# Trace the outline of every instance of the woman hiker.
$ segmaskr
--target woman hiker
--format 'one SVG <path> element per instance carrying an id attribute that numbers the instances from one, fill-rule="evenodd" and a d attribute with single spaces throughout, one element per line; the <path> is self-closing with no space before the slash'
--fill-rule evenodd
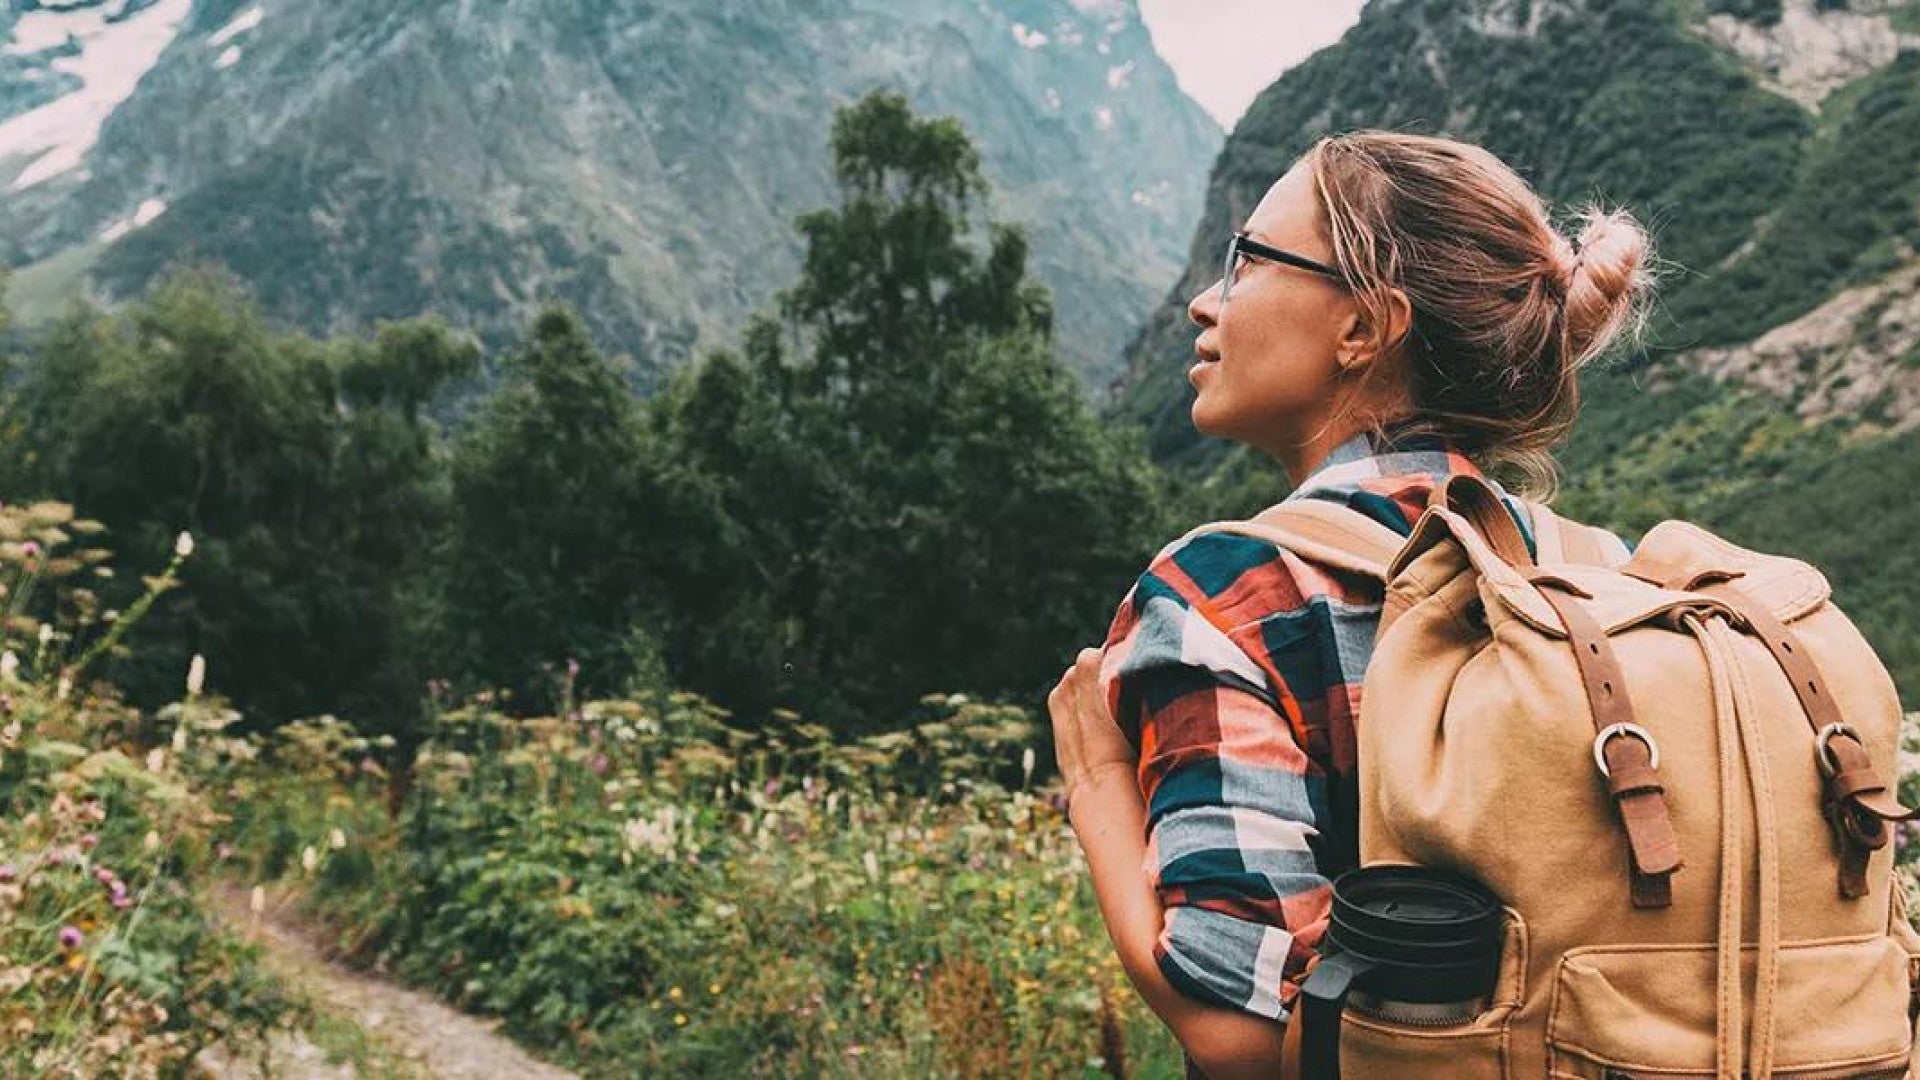
<path id="1" fill-rule="evenodd" d="M 1541 198 L 1487 150 L 1448 139 L 1365 129 L 1320 140 L 1275 182 L 1228 245 L 1222 278 L 1192 298 L 1187 312 L 1197 326 L 1191 416 L 1200 432 L 1253 446 L 1279 460 L 1295 486 L 1288 499 L 1333 500 L 1408 535 L 1436 486 L 1451 475 L 1504 467 L 1525 478 L 1521 495 L 1549 499 L 1555 474 L 1548 452 L 1571 429 L 1577 406 L 1577 371 L 1640 321 L 1651 289 L 1649 238 L 1628 213 L 1587 209 L 1575 246 L 1550 223 Z M 1210 531 L 1162 549 L 1121 603 L 1102 649 L 1085 649 L 1048 698 L 1070 820 L 1085 851 L 1103 917 L 1130 980 L 1186 1051 L 1190 1064 L 1212 1080 L 1275 1076 L 1299 984 L 1328 925 L 1331 880 L 1358 864 L 1354 726 L 1382 596 L 1378 583 L 1324 570 L 1267 540 Z M 1493 484 L 1531 549 L 1535 538 L 1514 495 Z"/>

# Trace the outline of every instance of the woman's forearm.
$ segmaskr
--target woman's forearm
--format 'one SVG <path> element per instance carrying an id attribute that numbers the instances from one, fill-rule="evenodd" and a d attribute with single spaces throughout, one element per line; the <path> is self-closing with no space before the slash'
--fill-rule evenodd
<path id="1" fill-rule="evenodd" d="M 1132 769 L 1111 765 L 1088 775 L 1076 785 L 1069 803 L 1070 818 L 1085 853 L 1104 922 L 1128 976 L 1147 1003 L 1211 1080 L 1273 1076 L 1279 1063 L 1284 1026 L 1246 1012 L 1200 1002 L 1182 993 L 1164 977 L 1153 954 L 1164 920 L 1164 909 L 1144 873 L 1146 813 Z"/>

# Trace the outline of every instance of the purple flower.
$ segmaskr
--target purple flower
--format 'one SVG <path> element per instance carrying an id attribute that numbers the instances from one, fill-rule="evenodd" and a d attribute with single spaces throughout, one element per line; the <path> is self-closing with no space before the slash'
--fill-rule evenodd
<path id="1" fill-rule="evenodd" d="M 778 779 L 768 779 L 763 787 L 765 797 L 770 798 L 776 797 L 779 791 L 780 783 Z"/>
<path id="2" fill-rule="evenodd" d="M 597 754 L 590 760 L 590 768 L 597 775 L 603 775 L 607 772 L 609 765 L 609 759 L 603 754 Z"/>
<path id="3" fill-rule="evenodd" d="M 40 545 L 36 542 L 30 540 L 22 543 L 22 553 L 25 557 L 30 559 L 38 556 L 41 550 Z"/>
<path id="4" fill-rule="evenodd" d="M 84 940 L 84 936 L 78 928 L 69 925 L 63 927 L 59 933 L 59 941 L 62 948 L 70 951 L 79 947 Z"/>
<path id="5" fill-rule="evenodd" d="M 569 678 L 577 678 L 581 670 L 579 662 L 576 659 L 570 658 L 567 661 L 567 670 Z"/>
<path id="6" fill-rule="evenodd" d="M 0 864 L 0 883 L 11 883 L 17 879 L 17 870 L 12 864 Z"/>
<path id="7" fill-rule="evenodd" d="M 98 843 L 98 838 L 96 834 L 91 833 L 87 833 L 82 835 L 79 842 L 83 850 L 91 851 Z"/>
<path id="8" fill-rule="evenodd" d="M 110 896 L 110 904 L 116 910 L 125 910 L 133 904 L 129 895 L 122 888 L 117 890 Z"/>
<path id="9" fill-rule="evenodd" d="M 216 844 L 216 858 L 220 861 L 224 861 L 232 857 L 234 850 L 229 843 L 223 841 Z"/>
<path id="10" fill-rule="evenodd" d="M 115 881 L 116 877 L 113 871 L 106 867 L 97 867 L 94 872 L 94 877 L 103 885 L 110 885 Z"/>

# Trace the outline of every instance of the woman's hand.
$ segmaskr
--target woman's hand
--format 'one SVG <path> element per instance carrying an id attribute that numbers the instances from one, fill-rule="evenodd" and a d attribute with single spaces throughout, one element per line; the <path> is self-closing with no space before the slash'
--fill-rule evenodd
<path id="1" fill-rule="evenodd" d="M 1114 773 L 1130 787 L 1135 787 L 1136 754 L 1112 717 L 1098 683 L 1103 650 L 1089 647 L 1081 650 L 1075 663 L 1067 669 L 1048 698 L 1056 755 L 1069 808 L 1077 793 L 1087 782 Z"/>

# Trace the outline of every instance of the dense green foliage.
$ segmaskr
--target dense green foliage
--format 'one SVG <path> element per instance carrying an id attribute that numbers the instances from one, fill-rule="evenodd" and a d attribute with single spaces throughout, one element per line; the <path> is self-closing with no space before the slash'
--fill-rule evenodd
<path id="1" fill-rule="evenodd" d="M 220 858 L 214 842 L 224 823 L 207 777 L 231 764 L 242 743 L 216 734 L 226 716 L 189 689 L 186 698 L 155 717 L 123 706 L 112 687 L 93 681 L 91 662 L 111 650 L 157 596 L 173 587 L 184 556 L 175 556 L 123 618 L 101 611 L 93 594 L 105 552 L 96 542 L 98 523 L 76 518 L 67 504 L 0 505 L 0 835 L 0 1045 L 0 1075 L 90 1080 L 103 1076 L 185 1077 L 200 1049 L 223 1039 L 234 1052 L 258 1047 L 271 1027 L 300 1013 L 300 1005 L 257 966 L 254 951 L 218 930 L 198 896 Z"/>
<path id="2" fill-rule="evenodd" d="M 139 702 L 162 701 L 190 653 L 202 653 L 219 668 L 234 699 L 268 717 L 350 709 L 385 730 L 405 731 L 416 716 L 424 659 L 419 653 L 421 577 L 428 540 L 444 519 L 443 473 L 422 408 L 441 384 L 474 368 L 478 354 L 431 323 L 391 324 L 371 340 L 319 341 L 270 329 L 230 285 L 203 271 L 182 271 L 138 304 L 112 315 L 81 306 L 37 339 L 25 368 L 24 439 L 39 465 L 24 494 L 64 494 L 112 530 L 119 552 L 137 564 L 154 562 L 185 528 L 202 540 L 189 595 L 156 611 L 148 631 L 153 645 L 117 668 L 116 677 Z M 124 581 L 104 588 L 110 604 L 134 586 Z"/>
<path id="3" fill-rule="evenodd" d="M 32 339 L 5 459 L 0 497 L 62 493 L 108 525 L 129 557 L 151 559 L 188 528 L 203 545 L 189 595 L 154 612 L 148 649 L 121 660 L 115 674 L 139 703 L 160 702 L 189 654 L 204 653 L 251 724 L 336 712 L 411 746 L 429 682 L 502 688 L 525 708 L 551 707 L 565 684 L 595 694 L 678 684 L 751 718 L 788 706 L 845 731 L 864 730 L 933 689 L 1038 699 L 1076 648 L 1100 637 L 1116 602 L 1165 530 L 1155 474 L 1124 431 L 1110 431 L 1090 413 L 1049 339 L 1051 300 L 1028 276 L 1024 235 L 986 220 L 980 157 L 954 120 L 915 118 L 900 95 L 876 95 L 840 113 L 831 136 L 841 201 L 798 221 L 804 268 L 777 308 L 746 331 L 740 347 L 689 366 L 655 399 L 638 399 L 627 364 L 603 355 L 568 308 L 544 308 L 478 403 L 457 396 L 480 366 L 478 350 L 430 320 L 385 325 L 369 338 L 316 339 L 272 328 L 226 279 L 207 271 L 179 271 L 142 301 L 111 315 L 83 306 Z"/>
<path id="4" fill-rule="evenodd" d="M 762 322 L 749 331 L 742 356 L 721 355 L 687 373 L 661 398 L 655 417 L 683 534 L 711 537 L 707 544 L 670 546 L 666 587 L 680 613 L 670 653 L 688 685 L 737 708 L 757 708 L 792 693 L 839 727 L 871 727 L 869 719 L 936 687 L 1039 696 L 1076 646 L 1096 637 L 1162 528 L 1154 482 L 1143 458 L 1094 419 L 1047 343 L 1047 297 L 1025 277 L 1025 245 L 1018 232 L 996 227 L 984 253 L 969 244 L 970 204 L 985 187 L 972 151 L 956 124 L 914 119 L 898 96 L 876 96 L 839 116 L 833 136 L 843 204 L 801 219 L 808 250 L 801 279 L 784 297 L 781 322 Z"/>
<path id="5" fill-rule="evenodd" d="M 907 712 L 895 733 L 836 745 L 821 727 L 791 722 L 751 733 L 727 725 L 720 710 L 692 694 L 653 701 L 593 700 L 559 716 L 512 719 L 484 700 L 450 706 L 420 756 L 417 782 L 398 824 L 384 814 L 381 785 L 361 771 L 351 732 L 336 724 L 285 726 L 243 777 L 239 845 L 263 874 L 296 880 L 353 954 L 482 1015 L 502 1017 L 505 1032 L 593 1077 L 1174 1077 L 1181 1074 L 1175 1044 L 1129 988 L 1101 924 L 1079 849 L 1054 802 L 1036 795 L 1021 760 L 1037 733 L 1024 710 L 935 697 Z"/>

